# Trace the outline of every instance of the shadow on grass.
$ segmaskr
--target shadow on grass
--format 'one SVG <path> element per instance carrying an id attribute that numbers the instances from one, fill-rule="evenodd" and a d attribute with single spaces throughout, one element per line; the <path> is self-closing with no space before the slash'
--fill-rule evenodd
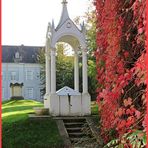
<path id="1" fill-rule="evenodd" d="M 30 120 L 28 117 L 28 113 L 32 113 L 34 112 L 32 108 L 40 106 L 39 107 L 43 106 L 43 104 L 39 102 L 30 100 L 15 100 L 11 101 L 3 102 L 2 107 L 2 134 L 2 142 L 3 148 L 57 148 L 55 147 L 60 148 L 65 147 L 62 145 L 64 145 L 59 133 L 58 130 L 57 126 L 54 120 L 50 119 L 42 120 Z"/>
<path id="2" fill-rule="evenodd" d="M 16 114 L 12 114 L 2 117 L 2 123 L 3 125 L 6 124 L 10 123 L 11 125 L 14 121 L 15 122 L 22 120 L 26 120 L 28 117 L 28 115 L 25 111 L 24 113 Z M 33 113 L 33 111 L 28 111 L 28 113 Z"/>
<path id="3" fill-rule="evenodd" d="M 4 123 L 2 126 L 3 130 L 2 139 L 3 148 L 49 148 L 53 148 L 55 147 L 60 148 L 64 147 L 63 142 L 61 138 L 57 129 L 57 126 L 54 120 L 50 119 L 42 120 L 32 120 L 27 119 L 19 121 L 9 124 L 11 123 Z"/>

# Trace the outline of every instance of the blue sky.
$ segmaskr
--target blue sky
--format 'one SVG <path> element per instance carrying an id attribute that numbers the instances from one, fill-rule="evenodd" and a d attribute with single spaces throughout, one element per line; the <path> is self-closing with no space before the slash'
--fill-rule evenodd
<path id="1" fill-rule="evenodd" d="M 55 25 L 57 25 L 61 15 L 62 7 L 61 0 L 2 0 L 2 45 L 22 45 L 20 44 L 35 46 L 43 46 L 45 43 L 45 38 L 48 22 L 51 22 L 53 18 L 55 21 Z M 73 19 L 77 16 L 83 16 L 86 11 L 87 11 L 89 4 L 89 0 L 67 0 L 68 2 L 68 8 L 69 14 L 71 19 Z"/>

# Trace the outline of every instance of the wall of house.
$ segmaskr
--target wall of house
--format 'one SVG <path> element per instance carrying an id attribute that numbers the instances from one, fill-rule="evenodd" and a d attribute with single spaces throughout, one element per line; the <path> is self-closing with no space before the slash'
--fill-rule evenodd
<path id="1" fill-rule="evenodd" d="M 22 95 L 25 99 L 29 99 L 42 100 L 43 95 L 42 97 L 40 91 L 41 87 L 40 74 L 41 66 L 40 64 L 18 63 L 2 63 L 2 100 L 5 100 L 10 99 L 11 95 L 12 96 L 11 92 L 10 83 L 16 83 L 14 82 L 23 83 L 22 91 Z"/>

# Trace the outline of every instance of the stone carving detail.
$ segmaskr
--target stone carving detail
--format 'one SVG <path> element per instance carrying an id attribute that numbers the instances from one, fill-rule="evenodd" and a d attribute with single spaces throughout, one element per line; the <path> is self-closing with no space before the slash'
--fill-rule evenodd
<path id="1" fill-rule="evenodd" d="M 71 23 L 69 21 L 66 26 L 67 28 L 71 28 Z"/>

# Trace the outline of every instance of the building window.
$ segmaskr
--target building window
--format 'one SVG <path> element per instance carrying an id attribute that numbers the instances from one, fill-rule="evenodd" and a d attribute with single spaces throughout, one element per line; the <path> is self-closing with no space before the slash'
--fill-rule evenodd
<path id="1" fill-rule="evenodd" d="M 26 80 L 33 80 L 33 71 L 27 71 L 26 74 Z"/>
<path id="2" fill-rule="evenodd" d="M 40 88 L 40 99 L 44 98 L 43 97 L 43 92 L 44 94 L 43 90 L 44 92 L 43 88 Z"/>
<path id="3" fill-rule="evenodd" d="M 19 53 L 20 52 L 16 52 L 15 54 L 15 58 L 18 58 L 16 59 L 20 58 Z"/>
<path id="4" fill-rule="evenodd" d="M 11 78 L 9 79 L 13 80 L 17 80 L 17 73 L 14 71 L 12 71 L 11 74 Z"/>
<path id="5" fill-rule="evenodd" d="M 26 93 L 28 99 L 33 99 L 33 88 L 29 87 L 31 88 L 27 88 L 26 91 L 27 95 Z"/>
<path id="6" fill-rule="evenodd" d="M 41 78 L 41 76 L 40 72 L 37 72 L 37 76 L 36 74 L 38 80 L 42 79 Z"/>

